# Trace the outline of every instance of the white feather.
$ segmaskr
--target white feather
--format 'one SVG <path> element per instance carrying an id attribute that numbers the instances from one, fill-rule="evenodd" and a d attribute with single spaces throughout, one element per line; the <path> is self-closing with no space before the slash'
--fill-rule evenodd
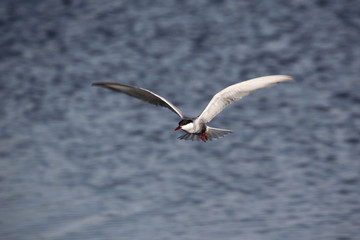
<path id="1" fill-rule="evenodd" d="M 271 86 L 280 82 L 291 81 L 295 80 L 291 77 L 286 75 L 272 75 L 268 76 L 256 78 L 235 84 L 230 86 L 215 94 L 211 100 L 203 111 L 198 118 L 201 121 L 205 123 L 209 122 L 227 106 L 233 102 L 238 100 L 252 92 L 263 88 Z"/>
<path id="2" fill-rule="evenodd" d="M 187 124 L 182 126 L 181 127 L 182 130 L 186 131 L 191 133 L 194 132 L 194 128 L 195 128 L 194 124 L 191 122 Z"/>

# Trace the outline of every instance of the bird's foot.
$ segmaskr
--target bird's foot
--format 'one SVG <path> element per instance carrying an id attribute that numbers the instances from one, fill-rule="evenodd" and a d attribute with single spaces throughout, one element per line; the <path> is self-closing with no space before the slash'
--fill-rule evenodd
<path id="1" fill-rule="evenodd" d="M 207 133 L 205 131 L 204 136 L 207 141 L 208 140 Z"/>
<path id="2" fill-rule="evenodd" d="M 206 142 L 206 140 L 203 140 L 205 139 L 201 136 L 203 135 L 199 135 L 199 138 L 204 142 Z M 206 137 L 206 139 L 207 139 L 207 138 Z"/>

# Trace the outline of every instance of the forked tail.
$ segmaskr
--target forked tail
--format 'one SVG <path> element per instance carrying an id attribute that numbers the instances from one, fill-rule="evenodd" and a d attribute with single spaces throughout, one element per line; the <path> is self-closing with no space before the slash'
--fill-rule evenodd
<path id="1" fill-rule="evenodd" d="M 221 129 L 217 128 L 207 127 L 207 134 L 208 140 L 212 141 L 213 140 L 219 139 L 233 132 L 231 130 Z"/>
<path id="2" fill-rule="evenodd" d="M 178 138 L 178 139 L 185 140 L 199 141 L 201 140 L 206 141 L 210 141 L 214 140 L 219 139 L 233 132 L 230 130 L 216 128 L 208 127 L 207 125 L 207 129 L 206 134 L 196 134 L 186 133 Z M 201 138 L 199 137 L 200 135 L 201 137 Z"/>

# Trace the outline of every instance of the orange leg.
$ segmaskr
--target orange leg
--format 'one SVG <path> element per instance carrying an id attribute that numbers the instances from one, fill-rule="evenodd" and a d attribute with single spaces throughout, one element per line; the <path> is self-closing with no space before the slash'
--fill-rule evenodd
<path id="1" fill-rule="evenodd" d="M 204 136 L 207 141 L 208 140 L 207 133 L 205 131 Z"/>
<path id="2" fill-rule="evenodd" d="M 199 137 L 202 141 L 206 142 L 200 134 Z"/>

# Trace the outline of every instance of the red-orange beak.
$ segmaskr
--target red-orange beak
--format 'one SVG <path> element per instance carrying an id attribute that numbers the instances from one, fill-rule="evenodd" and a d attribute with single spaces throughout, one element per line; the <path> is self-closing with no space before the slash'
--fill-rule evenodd
<path id="1" fill-rule="evenodd" d="M 179 127 L 175 128 L 175 132 L 176 131 L 182 128 L 180 127 L 182 126 L 177 126 Z"/>

